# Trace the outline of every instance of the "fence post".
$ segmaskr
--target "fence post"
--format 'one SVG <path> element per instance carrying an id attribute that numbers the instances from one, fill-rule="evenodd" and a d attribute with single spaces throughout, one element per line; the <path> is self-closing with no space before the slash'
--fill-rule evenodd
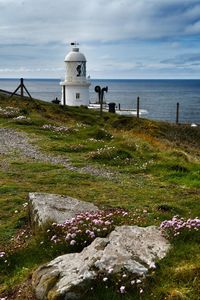
<path id="1" fill-rule="evenodd" d="M 23 78 L 21 78 L 20 81 L 20 94 L 22 98 L 24 96 L 23 89 L 24 85 L 23 82 Z"/>
<path id="2" fill-rule="evenodd" d="M 10 98 L 14 95 L 18 95 L 19 97 L 19 95 L 15 93 L 19 90 L 20 90 L 20 96 L 23 97 L 24 97 L 24 90 L 25 90 L 29 97 L 32 99 L 32 98 L 26 87 L 25 87 L 23 78 L 20 79 L 20 84 L 16 89 L 11 95 Z"/>
<path id="3" fill-rule="evenodd" d="M 139 118 L 139 111 L 140 103 L 140 99 L 141 98 L 137 97 L 137 118 Z"/>
<path id="4" fill-rule="evenodd" d="M 180 108 L 179 103 L 177 103 L 176 112 L 176 124 L 179 124 L 179 106 Z"/>
<path id="5" fill-rule="evenodd" d="M 63 104 L 65 107 L 66 103 L 66 96 L 65 85 L 63 85 Z"/>

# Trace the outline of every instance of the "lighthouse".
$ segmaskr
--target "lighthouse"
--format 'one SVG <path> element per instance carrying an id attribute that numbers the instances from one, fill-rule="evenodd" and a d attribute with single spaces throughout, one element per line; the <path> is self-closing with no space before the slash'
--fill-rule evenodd
<path id="1" fill-rule="evenodd" d="M 62 105 L 77 106 L 82 106 L 80 105 L 89 106 L 89 89 L 90 83 L 87 79 L 86 74 L 86 59 L 84 55 L 79 50 L 77 43 L 71 43 L 72 48 L 70 52 L 66 56 L 64 61 L 66 68 L 65 80 L 59 84 L 62 86 L 62 92 L 61 103 Z"/>

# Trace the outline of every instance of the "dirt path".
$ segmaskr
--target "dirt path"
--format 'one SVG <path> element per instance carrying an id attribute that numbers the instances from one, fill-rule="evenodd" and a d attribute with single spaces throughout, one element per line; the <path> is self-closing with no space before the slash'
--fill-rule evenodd
<path id="1" fill-rule="evenodd" d="M 87 166 L 80 168 L 73 166 L 68 158 L 64 158 L 60 156 L 53 156 L 43 152 L 37 147 L 31 144 L 31 138 L 25 133 L 16 131 L 16 130 L 8 128 L 0 128 L 0 154 L 6 154 L 17 153 L 18 155 L 36 160 L 53 164 L 59 164 L 63 165 L 66 169 L 77 172 L 89 174 L 97 176 L 101 176 L 110 179 L 112 178 L 114 174 L 106 170 L 89 166 Z"/>

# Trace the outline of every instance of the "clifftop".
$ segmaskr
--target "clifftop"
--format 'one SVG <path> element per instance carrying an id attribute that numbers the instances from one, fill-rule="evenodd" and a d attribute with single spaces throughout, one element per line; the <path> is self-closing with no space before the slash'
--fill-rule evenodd
<path id="1" fill-rule="evenodd" d="M 1 176 L 0 199 L 0 252 L 10 253 L 6 259 L 0 258 L 0 297 L 9 297 L 6 299 L 34 299 L 30 286 L 30 275 L 36 267 L 62 253 L 63 249 L 56 253 L 44 243 L 44 234 L 40 232 L 33 236 L 29 226 L 28 213 L 26 206 L 28 193 L 33 192 L 58 194 L 65 195 L 93 203 L 102 209 L 120 207 L 128 210 L 129 214 L 122 224 L 143 226 L 158 225 L 166 219 L 170 219 L 175 215 L 186 218 L 195 218 L 199 213 L 200 187 L 200 174 L 199 170 L 200 156 L 200 127 L 192 127 L 188 125 L 177 125 L 132 117 L 124 117 L 109 113 L 103 113 L 102 119 L 98 112 L 90 110 L 84 107 L 67 107 L 32 99 L 16 97 L 10 98 L 0 93 L 0 156 Z M 192 234 L 187 239 L 175 241 L 173 250 L 149 280 L 144 294 L 140 295 L 141 299 L 172 299 L 173 295 L 181 295 L 182 299 L 198 300 L 199 292 L 198 288 L 199 274 L 199 244 Z M 120 295 L 115 294 L 111 288 L 107 289 L 101 287 L 95 291 L 95 298 L 90 295 L 90 299 L 120 299 Z M 138 299 L 137 296 L 126 294 L 123 299 Z"/>

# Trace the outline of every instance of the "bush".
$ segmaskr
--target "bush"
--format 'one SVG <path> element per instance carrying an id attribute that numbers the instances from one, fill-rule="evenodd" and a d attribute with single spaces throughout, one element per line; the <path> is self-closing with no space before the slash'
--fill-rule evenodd
<path id="1" fill-rule="evenodd" d="M 121 149 L 117 149 L 117 148 L 113 146 L 109 146 L 105 145 L 105 146 L 89 153 L 88 158 L 100 162 L 105 162 L 109 164 L 110 165 L 115 165 L 128 164 L 131 162 L 132 156 L 131 152 Z"/>
<path id="2" fill-rule="evenodd" d="M 96 128 L 90 133 L 89 134 L 90 137 L 95 139 L 98 140 L 108 140 L 108 141 L 112 139 L 113 138 L 112 134 L 111 134 L 107 131 L 103 129 L 99 128 Z"/>

